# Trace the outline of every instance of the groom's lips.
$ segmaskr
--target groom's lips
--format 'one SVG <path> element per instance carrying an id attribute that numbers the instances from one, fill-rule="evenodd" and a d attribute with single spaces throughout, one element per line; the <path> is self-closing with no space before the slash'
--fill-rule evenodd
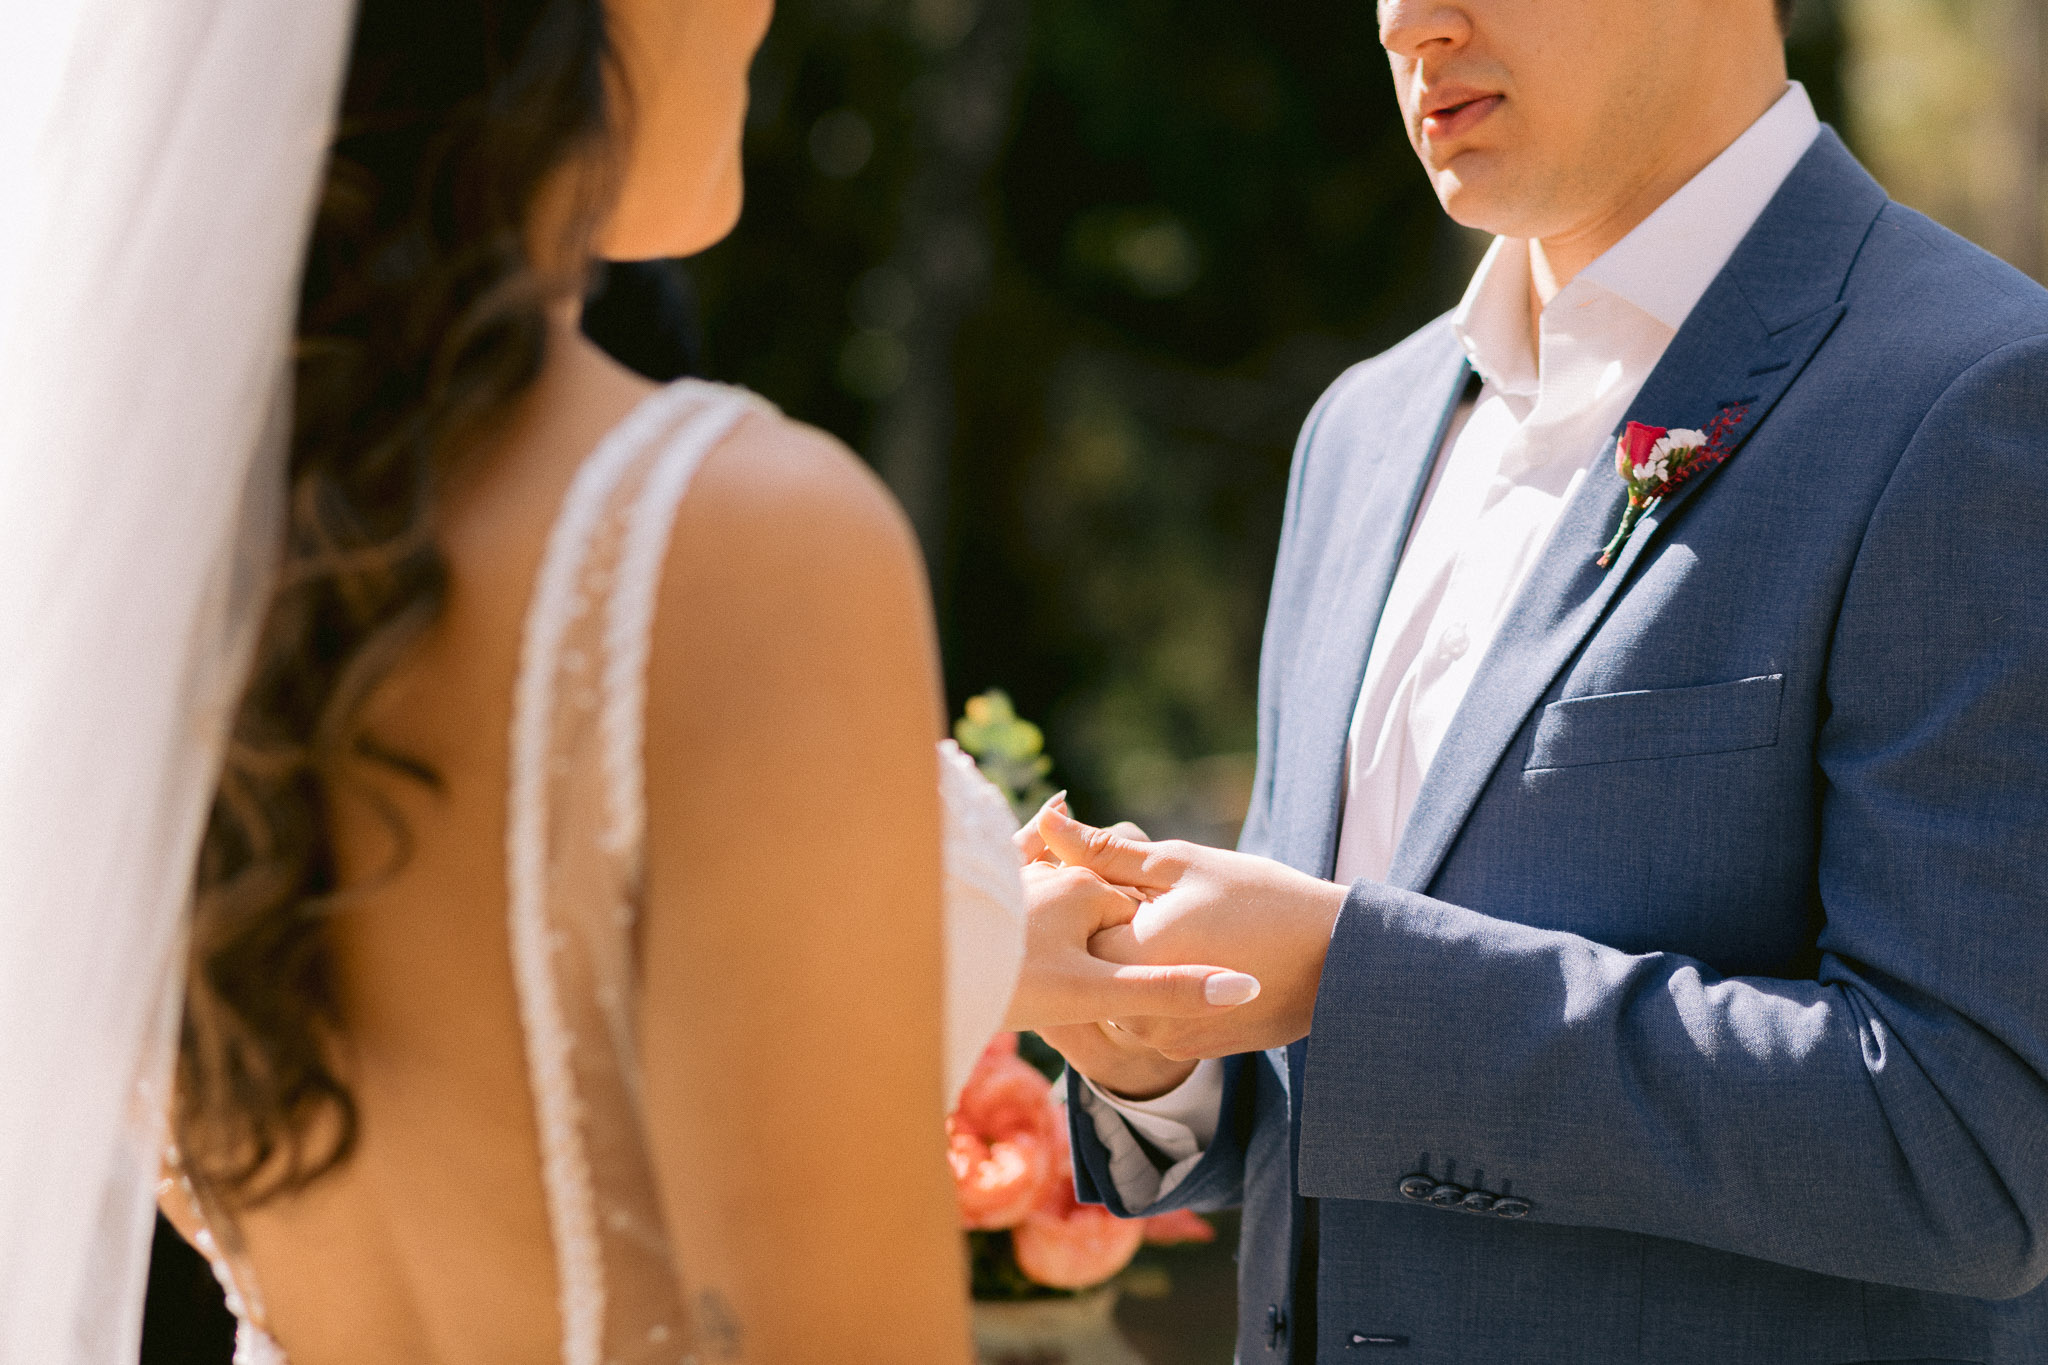
<path id="1" fill-rule="evenodd" d="M 1422 103 L 1421 131 L 1426 138 L 1433 142 L 1453 140 L 1472 130 L 1498 107 L 1503 97 L 1498 94 L 1454 88 L 1447 88 L 1429 93 Z"/>

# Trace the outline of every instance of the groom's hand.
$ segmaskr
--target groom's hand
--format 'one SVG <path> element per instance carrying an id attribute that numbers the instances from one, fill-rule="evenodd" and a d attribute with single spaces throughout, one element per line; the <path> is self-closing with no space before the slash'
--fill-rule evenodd
<path id="1" fill-rule="evenodd" d="M 1222 968 L 1181 964 L 1114 964 L 1089 952 L 1090 939 L 1104 930 L 1127 924 L 1140 907 L 1140 899 L 1113 887 L 1085 868 L 1060 866 L 1036 835 L 1036 819 L 1020 835 L 1027 914 L 1025 963 L 1005 1021 L 1006 1028 L 1035 1030 L 1079 1071 L 1111 1091 L 1133 1098 L 1149 1098 L 1177 1086 L 1192 1070 L 1192 1063 L 1167 1059 L 1126 1030 L 1106 1023 L 1111 1015 L 1210 1018 L 1230 1012 L 1258 995 L 1260 983 L 1246 974 Z M 1127 824 L 1116 828 L 1142 840 L 1143 832 Z M 1064 815 L 1064 804 L 1056 797 L 1046 809 Z"/>
<path id="2" fill-rule="evenodd" d="M 1036 823 L 1040 836 L 1070 872 L 1084 869 L 1138 902 L 1132 914 L 1098 928 L 1090 938 L 1090 951 L 1108 962 L 1144 966 L 1194 962 L 1225 963 L 1257 978 L 1263 987 L 1257 999 L 1234 1010 L 1168 1017 L 1139 1011 L 1112 1010 L 1109 1016 L 1124 1033 L 1181 1062 L 1267 1049 L 1292 1042 L 1308 1033 L 1329 941 L 1347 890 L 1263 858 L 1177 841 L 1151 843 L 1080 824 L 1058 809 L 1048 809 Z"/>
<path id="3" fill-rule="evenodd" d="M 1142 906 L 1138 899 L 1112 886 L 1086 868 L 1034 862 L 1023 869 L 1027 918 L 1023 967 L 1005 1019 L 1005 1028 L 1047 1031 L 1127 1015 L 1206 1019 L 1226 1014 L 1257 996 L 1260 983 L 1242 972 L 1215 966 L 1185 964 L 1114 963 L 1090 952 L 1090 941 L 1103 932 L 1127 924 Z"/>

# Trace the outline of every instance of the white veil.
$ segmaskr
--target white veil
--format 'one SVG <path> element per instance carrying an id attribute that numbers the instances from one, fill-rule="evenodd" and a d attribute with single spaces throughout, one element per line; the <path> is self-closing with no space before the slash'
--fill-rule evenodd
<path id="1" fill-rule="evenodd" d="M 8 0 L 0 49 L 0 1362 L 109 1365 L 136 1357 L 162 1104 L 178 1010 L 181 931 L 195 853 L 275 544 L 290 331 L 305 235 L 348 44 L 350 0 Z"/>

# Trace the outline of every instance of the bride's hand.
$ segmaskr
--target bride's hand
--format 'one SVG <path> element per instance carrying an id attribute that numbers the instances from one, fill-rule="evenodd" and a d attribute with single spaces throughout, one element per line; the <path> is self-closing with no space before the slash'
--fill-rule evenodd
<path id="1" fill-rule="evenodd" d="M 1064 1026 L 1089 1025 L 1114 1017 L 1208 1018 L 1226 1013 L 1257 996 L 1259 983 L 1244 973 L 1216 966 L 1112 964 L 1090 954 L 1089 938 L 1103 930 L 1130 923 L 1141 903 L 1086 869 L 1034 861 L 1023 870 L 1027 914 L 1024 964 L 1005 1019 L 1005 1028 L 1044 1032 Z"/>
<path id="2" fill-rule="evenodd" d="M 1048 812 L 1066 815 L 1064 793 L 1053 798 L 1016 837 L 1023 858 L 1027 916 L 1025 964 L 1005 1021 L 1006 1029 L 1033 1029 L 1082 1073 L 1113 1092 L 1140 1100 L 1166 1092 L 1185 1079 L 1193 1065 L 1166 1058 L 1132 1034 L 1106 1022 L 1111 1017 L 1207 1018 L 1228 1012 L 1257 996 L 1260 983 L 1244 973 L 1201 965 L 1142 966 L 1109 964 L 1088 952 L 1089 939 L 1102 930 L 1127 925 L 1142 903 L 1141 896 L 1111 885 L 1084 868 L 1062 866 L 1038 832 Z M 1114 831 L 1135 840 L 1147 837 L 1139 827 L 1124 821 Z"/>
<path id="3" fill-rule="evenodd" d="M 1285 1045 L 1309 1033 L 1331 936 L 1349 890 L 1265 858 L 1177 841 L 1143 842 L 1080 824 L 1060 811 L 1049 811 L 1039 821 L 1040 832 L 1069 872 L 1085 869 L 1096 873 L 1135 910 L 1124 924 L 1107 924 L 1090 939 L 1089 950 L 1104 960 L 1131 964 L 1184 962 L 1190 959 L 1231 962 L 1250 970 L 1266 986 L 1256 1005 L 1202 1017 L 1153 1011 L 1110 1014 L 1123 1030 L 1169 1057 L 1188 1059 L 1221 1057 Z"/>
<path id="4" fill-rule="evenodd" d="M 1057 863 L 1039 831 L 1039 826 L 1047 811 L 1064 808 L 1065 793 L 1061 792 L 1048 800 L 1038 813 L 1018 830 L 1013 837 L 1021 862 L 1027 866 L 1037 863 Z"/>
<path id="5" fill-rule="evenodd" d="M 1061 1055 L 1071 1067 L 1103 1089 L 1123 1099 L 1142 1101 L 1155 1098 L 1181 1085 L 1194 1072 L 1196 1062 L 1172 1060 L 1112 1022 L 1103 1022 L 1047 1028 L 1038 1035 Z"/>
<path id="6" fill-rule="evenodd" d="M 1014 834 L 1014 842 L 1024 863 L 1044 863 L 1057 865 L 1061 860 L 1051 852 L 1040 831 L 1041 823 L 1051 811 L 1067 816 L 1066 791 L 1061 791 L 1046 801 L 1037 814 Z M 1107 828 L 1109 832 L 1136 841 L 1147 841 L 1151 837 L 1132 821 L 1121 821 Z"/>

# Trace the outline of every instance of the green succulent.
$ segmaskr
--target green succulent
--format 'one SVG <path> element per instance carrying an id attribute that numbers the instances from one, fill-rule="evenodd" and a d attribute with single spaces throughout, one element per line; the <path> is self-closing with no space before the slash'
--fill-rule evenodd
<path id="1" fill-rule="evenodd" d="M 1044 737 L 1040 727 L 1018 716 L 1010 697 L 998 688 L 967 700 L 964 714 L 953 726 L 954 739 L 974 759 L 985 776 L 1004 793 L 1021 821 L 1030 818 L 1054 792 L 1047 779 L 1053 767 L 1051 758 L 1043 753 Z"/>

